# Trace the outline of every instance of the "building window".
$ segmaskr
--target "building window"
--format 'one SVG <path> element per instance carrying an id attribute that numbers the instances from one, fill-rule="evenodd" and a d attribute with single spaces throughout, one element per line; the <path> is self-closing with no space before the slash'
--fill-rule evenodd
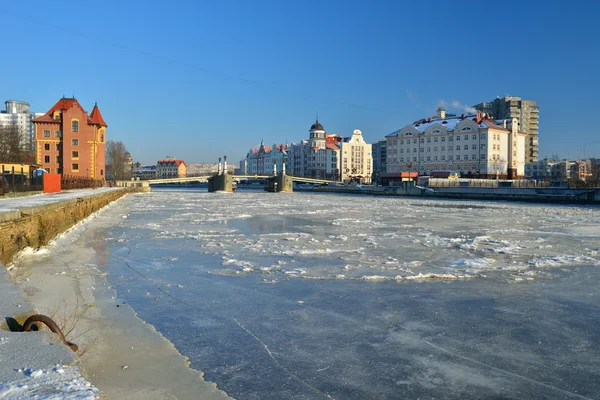
<path id="1" fill-rule="evenodd" d="M 465 135 L 464 138 L 465 141 L 469 140 L 468 139 L 468 135 Z"/>
<path id="2" fill-rule="evenodd" d="M 78 146 L 78 139 L 72 139 L 72 145 L 74 146 Z"/>
<path id="3" fill-rule="evenodd" d="M 481 144 L 481 149 L 485 149 L 486 147 L 486 145 L 485 144 Z"/>
<path id="4" fill-rule="evenodd" d="M 413 143 L 416 144 L 417 143 L 417 139 L 413 139 Z"/>
<path id="5" fill-rule="evenodd" d="M 445 142 L 445 137 L 442 137 L 441 140 L 443 142 Z"/>
<path id="6" fill-rule="evenodd" d="M 50 137 L 50 130 L 44 130 L 44 137 Z"/>
<path id="7" fill-rule="evenodd" d="M 474 140 L 478 139 L 477 138 L 477 137 L 474 133 L 472 136 L 473 141 Z"/>
<path id="8" fill-rule="evenodd" d="M 438 138 L 436 136 L 434 139 L 434 142 L 438 142 Z"/>
<path id="9" fill-rule="evenodd" d="M 62 131 L 58 130 L 56 131 L 55 132 L 55 137 L 57 138 L 61 138 L 62 136 Z"/>
<path id="10" fill-rule="evenodd" d="M 431 142 L 431 138 L 427 138 L 427 143 L 430 143 Z"/>
<path id="11" fill-rule="evenodd" d="M 437 152 L 438 150 L 438 148 L 436 147 L 434 147 L 434 152 Z"/>
<path id="12" fill-rule="evenodd" d="M 442 146 L 441 149 L 441 151 L 445 151 L 445 146 Z"/>
<path id="13" fill-rule="evenodd" d="M 100 172 L 100 176 L 103 176 L 103 169 L 101 169 Z"/>
<path id="14" fill-rule="evenodd" d="M 56 156 L 56 161 L 59 165 L 62 161 L 61 156 Z"/>
<path id="15" fill-rule="evenodd" d="M 78 132 L 79 124 L 80 123 L 76 120 L 72 120 L 72 132 Z"/>
<path id="16" fill-rule="evenodd" d="M 456 148 L 457 151 L 461 150 L 460 149 L 460 145 L 457 145 Z"/>
<path id="17" fill-rule="evenodd" d="M 56 150 L 59 151 L 60 151 L 62 147 L 61 143 L 57 143 L 56 146 Z"/>
<path id="18" fill-rule="evenodd" d="M 464 145 L 464 150 L 468 150 L 469 146 L 468 148 L 468 145 Z"/>
<path id="19" fill-rule="evenodd" d="M 44 146 L 44 150 L 45 150 L 49 151 L 50 149 L 50 145 L 49 143 L 45 143 Z"/>
<path id="20" fill-rule="evenodd" d="M 100 137 L 100 142 L 104 142 L 104 134 L 101 134 Z"/>
<path id="21" fill-rule="evenodd" d="M 427 152 L 431 152 L 431 148 L 429 146 L 427 149 Z"/>
<path id="22" fill-rule="evenodd" d="M 50 163 L 50 157 L 51 156 L 47 155 L 45 156 L 44 157 L 44 162 L 46 163 Z"/>
<path id="23" fill-rule="evenodd" d="M 441 156 L 441 161 L 445 161 L 445 156 Z"/>
<path id="24" fill-rule="evenodd" d="M 73 172 L 77 172 L 79 170 L 79 166 L 78 163 L 74 163 L 73 162 L 72 167 Z"/>
<path id="25" fill-rule="evenodd" d="M 79 156 L 78 151 L 72 151 L 72 158 L 78 158 Z"/>
<path id="26" fill-rule="evenodd" d="M 424 152 L 424 148 L 420 148 L 420 152 Z"/>
<path id="27" fill-rule="evenodd" d="M 456 141 L 460 141 L 460 136 L 456 136 Z"/>
<path id="28" fill-rule="evenodd" d="M 473 130 L 469 127 L 464 127 L 460 130 L 463 131 L 470 131 Z"/>
<path id="29" fill-rule="evenodd" d="M 474 150 L 478 149 L 477 148 L 475 144 L 472 146 L 473 151 Z"/>

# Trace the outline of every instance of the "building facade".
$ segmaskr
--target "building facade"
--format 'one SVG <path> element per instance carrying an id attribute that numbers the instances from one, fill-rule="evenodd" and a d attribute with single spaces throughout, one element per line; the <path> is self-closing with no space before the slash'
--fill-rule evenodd
<path id="1" fill-rule="evenodd" d="M 90 116 L 75 98 L 67 98 L 63 97 L 45 114 L 32 120 L 34 124 L 36 161 L 48 172 L 80 177 L 105 180 L 105 147 L 107 126 L 96 103 Z"/>
<path id="2" fill-rule="evenodd" d="M 168 156 L 167 159 L 158 161 L 156 167 L 156 176 L 158 179 L 173 178 L 183 178 L 187 176 L 187 167 L 186 163 L 182 160 L 177 160 Z"/>
<path id="3" fill-rule="evenodd" d="M 140 166 L 133 169 L 133 177 L 137 179 L 143 180 L 147 180 L 156 179 L 157 175 L 157 169 L 155 165 L 146 165 L 144 166 Z"/>
<path id="4" fill-rule="evenodd" d="M 367 184 L 371 184 L 373 171 L 372 164 L 372 145 L 364 141 L 361 131 L 357 129 L 353 131 L 352 137 L 344 138 L 341 142 L 341 166 L 340 170 L 341 180 L 345 182 L 355 182 Z"/>
<path id="5" fill-rule="evenodd" d="M 378 142 L 373 143 L 372 146 L 373 170 L 373 183 L 380 183 L 380 176 L 387 173 L 387 167 L 386 163 L 387 155 L 386 157 L 387 149 L 387 142 L 384 137 L 384 139 Z"/>
<path id="6" fill-rule="evenodd" d="M 525 145 L 525 163 L 534 163 L 538 161 L 539 145 L 539 108 L 535 101 L 522 100 L 520 97 L 507 96 L 507 97 L 498 98 L 490 102 L 485 102 L 472 106 L 477 110 L 488 115 L 497 120 L 503 119 L 510 120 L 516 118 L 519 122 L 519 130 L 527 134 Z"/>
<path id="7" fill-rule="evenodd" d="M 518 121 L 514 119 L 510 121 L 510 129 L 508 128 L 509 120 L 495 121 L 480 113 L 476 115 L 463 115 L 456 117 L 446 117 L 444 110 L 438 110 L 438 116 L 418 121 L 386 136 L 387 144 L 387 175 L 413 171 L 417 172 L 421 175 L 428 175 L 435 170 L 449 170 L 458 172 L 462 176 L 484 178 L 501 178 L 516 179 L 524 175 L 524 162 L 526 134 L 518 131 Z"/>
<path id="8" fill-rule="evenodd" d="M 27 152 L 35 152 L 35 129 L 32 120 L 36 118 L 44 115 L 44 113 L 31 112 L 29 104 L 25 102 L 12 100 L 7 100 L 5 103 L 5 110 L 0 111 L 0 125 L 5 126 L 11 126 L 16 128 L 19 134 L 21 150 Z"/>
<path id="9" fill-rule="evenodd" d="M 328 134 L 319 122 L 318 117 L 314 124 L 309 128 L 309 140 L 302 140 L 298 143 L 292 143 L 289 150 L 289 173 L 296 176 L 325 179 L 337 180 L 341 180 L 340 159 L 341 143 L 344 138 L 336 134 Z"/>
<path id="10" fill-rule="evenodd" d="M 286 162 L 286 173 L 291 173 L 288 169 L 289 165 L 289 159 L 288 154 L 289 146 L 281 144 L 282 145 L 273 144 L 273 146 L 265 146 L 262 140 L 258 149 L 251 149 L 247 154 L 245 166 L 247 175 L 273 175 L 275 171 L 280 174 L 283 169 L 283 163 Z"/>

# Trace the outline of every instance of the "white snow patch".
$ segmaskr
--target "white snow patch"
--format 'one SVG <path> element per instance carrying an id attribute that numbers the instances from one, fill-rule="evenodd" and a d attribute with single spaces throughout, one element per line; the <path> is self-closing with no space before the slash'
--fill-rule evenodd
<path id="1" fill-rule="evenodd" d="M 79 367 L 75 366 L 72 367 L 59 365 L 49 370 L 35 369 L 26 368 L 17 370 L 24 375 L 24 378 L 15 381 L 0 383 L 0 399 L 7 400 L 38 399 L 55 400 L 94 400 L 100 392 L 80 375 Z"/>

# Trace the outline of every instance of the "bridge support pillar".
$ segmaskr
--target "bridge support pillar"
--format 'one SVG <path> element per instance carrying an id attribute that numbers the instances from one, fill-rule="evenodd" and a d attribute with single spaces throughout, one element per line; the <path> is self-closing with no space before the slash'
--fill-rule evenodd
<path id="1" fill-rule="evenodd" d="M 230 175 L 216 175 L 208 178 L 208 192 L 218 192 L 216 191 L 233 192 L 233 177 Z"/>
<path id="2" fill-rule="evenodd" d="M 271 192 L 293 192 L 293 178 L 285 174 L 274 176 L 268 179 L 267 185 L 264 190 Z"/>

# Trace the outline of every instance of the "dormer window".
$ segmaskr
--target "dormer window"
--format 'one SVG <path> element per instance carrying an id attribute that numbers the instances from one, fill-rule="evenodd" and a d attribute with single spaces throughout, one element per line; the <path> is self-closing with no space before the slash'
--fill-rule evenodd
<path id="1" fill-rule="evenodd" d="M 471 131 L 473 130 L 469 127 L 464 127 L 460 130 L 463 131 Z"/>

